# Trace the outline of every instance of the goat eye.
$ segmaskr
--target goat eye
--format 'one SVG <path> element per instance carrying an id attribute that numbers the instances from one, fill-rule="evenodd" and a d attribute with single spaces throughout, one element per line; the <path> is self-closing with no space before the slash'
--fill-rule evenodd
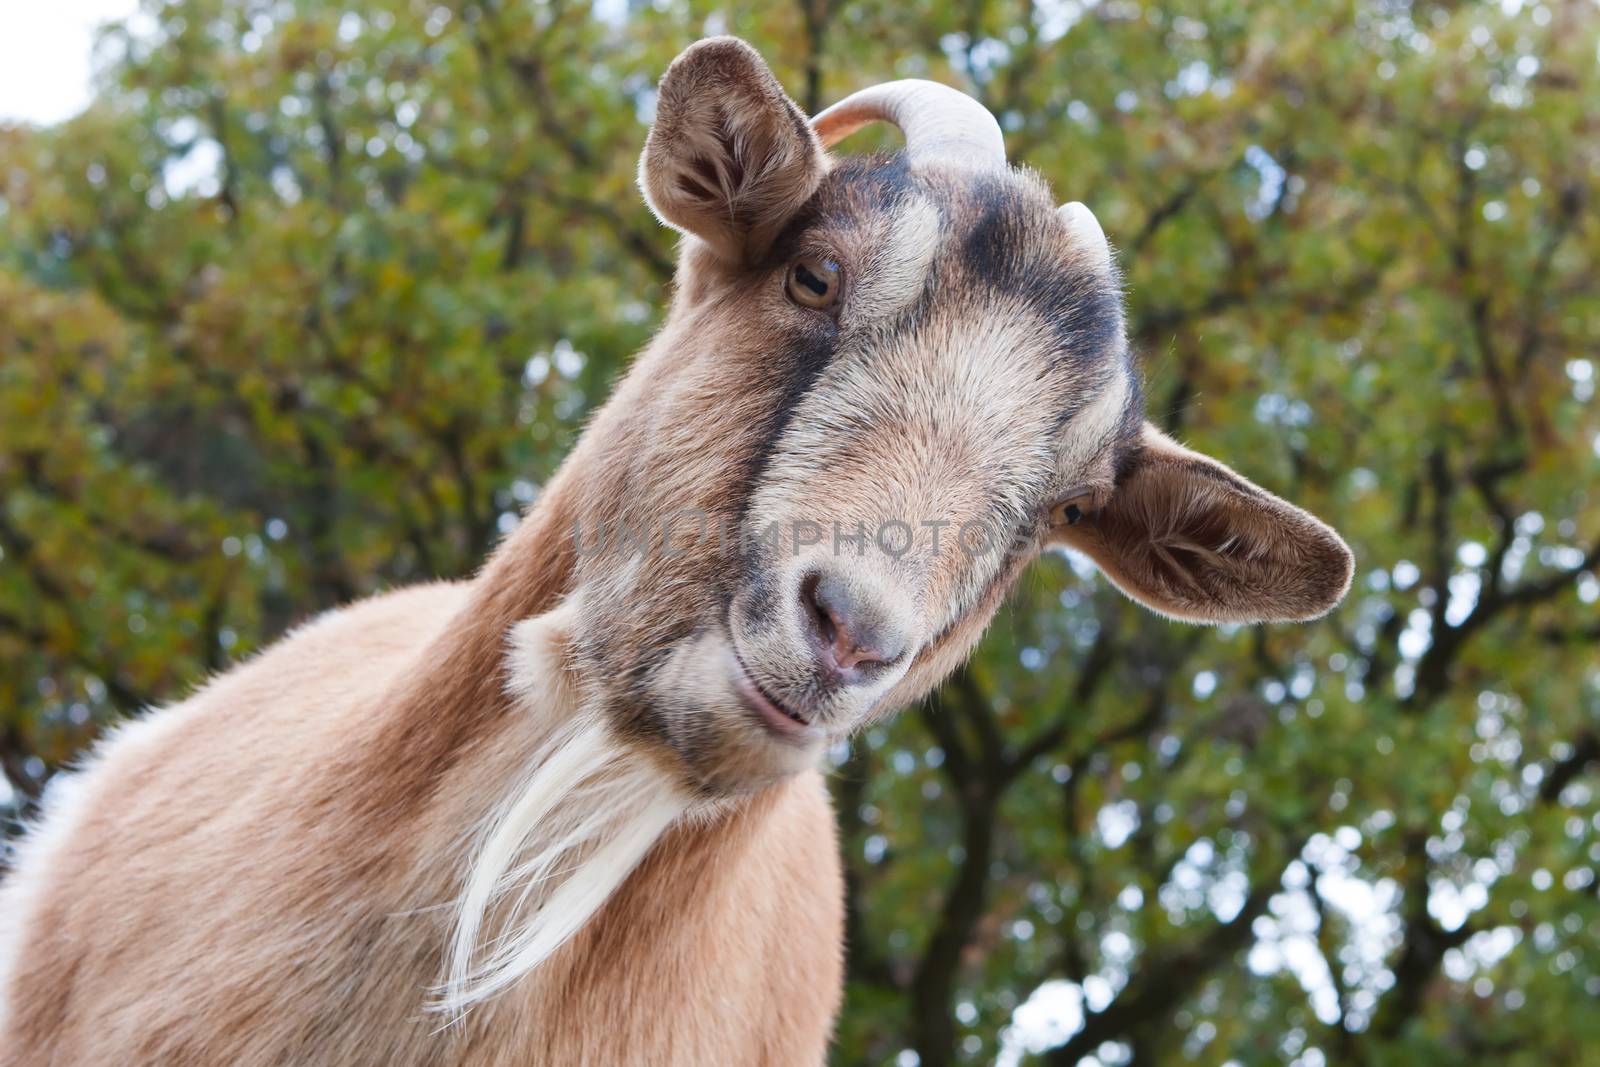
<path id="1" fill-rule="evenodd" d="M 1051 508 L 1051 522 L 1059 526 L 1074 526 L 1099 506 L 1096 494 L 1091 492 L 1080 492 L 1057 501 Z"/>
<path id="2" fill-rule="evenodd" d="M 791 300 L 804 307 L 821 310 L 830 308 L 838 301 L 842 285 L 842 274 L 838 263 L 829 258 L 817 256 L 807 256 L 796 260 L 788 269 L 786 280 L 786 291 Z"/>

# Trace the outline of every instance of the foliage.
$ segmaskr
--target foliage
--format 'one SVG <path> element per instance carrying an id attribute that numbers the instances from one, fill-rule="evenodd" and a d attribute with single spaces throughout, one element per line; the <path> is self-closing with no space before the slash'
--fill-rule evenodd
<path id="1" fill-rule="evenodd" d="M 1590 3 L 1006 3 L 805 0 L 782 8 L 380 0 L 345 10 L 323 0 L 159 2 L 104 35 L 102 89 L 89 112 L 54 129 L 0 128 L 0 755 L 20 806 L 117 716 L 174 696 L 318 610 L 392 584 L 468 572 L 530 499 L 661 311 L 672 251 L 631 185 L 656 76 L 689 39 L 727 29 L 755 42 L 809 109 L 886 76 L 937 76 L 978 94 L 1003 119 L 1012 155 L 1094 208 L 1119 249 L 1156 420 L 1339 526 L 1360 558 L 1356 591 L 1333 618 L 1306 627 L 1187 629 L 1136 611 L 1073 558 L 1046 559 L 1028 577 L 975 660 L 936 700 L 866 734 L 835 775 L 850 876 L 850 983 L 835 1062 L 1179 1062 L 1257 1064 L 1600 1063 L 1600 803 L 1592 777 L 1600 750 L 1600 408 L 1594 403 L 1600 237 L 1600 12 Z"/>

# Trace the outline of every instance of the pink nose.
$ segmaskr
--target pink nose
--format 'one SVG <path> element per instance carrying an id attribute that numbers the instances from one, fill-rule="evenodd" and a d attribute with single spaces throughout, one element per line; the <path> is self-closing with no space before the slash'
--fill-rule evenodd
<path id="1" fill-rule="evenodd" d="M 809 574 L 802 582 L 799 591 L 800 605 L 819 664 L 825 672 L 848 684 L 864 682 L 878 668 L 894 664 L 905 654 L 906 638 L 882 606 L 855 592 L 838 574 L 822 572 Z"/>

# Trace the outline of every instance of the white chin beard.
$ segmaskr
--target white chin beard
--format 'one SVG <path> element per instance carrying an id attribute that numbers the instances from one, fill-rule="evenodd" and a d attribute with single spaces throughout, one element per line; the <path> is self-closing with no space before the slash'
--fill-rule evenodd
<path id="1" fill-rule="evenodd" d="M 455 1015 L 507 988 L 545 961 L 595 914 L 671 825 L 687 812 L 691 801 L 657 767 L 614 741 L 604 723 L 593 719 L 573 723 L 558 732 L 534 772 L 493 821 L 472 863 L 458 907 L 458 917 L 438 1009 Z"/>
<path id="2" fill-rule="evenodd" d="M 455 931 L 448 949 L 445 982 L 435 992 L 434 1009 L 458 1018 L 470 1007 L 503 991 L 538 967 L 585 925 L 642 860 L 657 840 L 692 807 L 691 797 L 666 774 L 637 751 L 617 741 L 601 716 L 577 704 L 563 679 L 559 650 L 570 608 L 561 608 L 521 623 L 511 631 L 511 690 L 524 702 L 526 714 L 550 718 L 552 727 L 531 761 L 531 772 L 486 822 L 480 833 L 456 908 Z"/>

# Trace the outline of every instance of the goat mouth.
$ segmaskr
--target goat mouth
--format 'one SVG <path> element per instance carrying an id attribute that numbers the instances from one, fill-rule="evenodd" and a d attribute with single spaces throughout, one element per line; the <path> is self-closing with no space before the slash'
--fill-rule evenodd
<path id="1" fill-rule="evenodd" d="M 807 740 L 817 732 L 812 720 L 774 698 L 758 683 L 735 648 L 733 655 L 735 668 L 734 687 L 741 700 L 772 733 L 789 740 Z"/>

